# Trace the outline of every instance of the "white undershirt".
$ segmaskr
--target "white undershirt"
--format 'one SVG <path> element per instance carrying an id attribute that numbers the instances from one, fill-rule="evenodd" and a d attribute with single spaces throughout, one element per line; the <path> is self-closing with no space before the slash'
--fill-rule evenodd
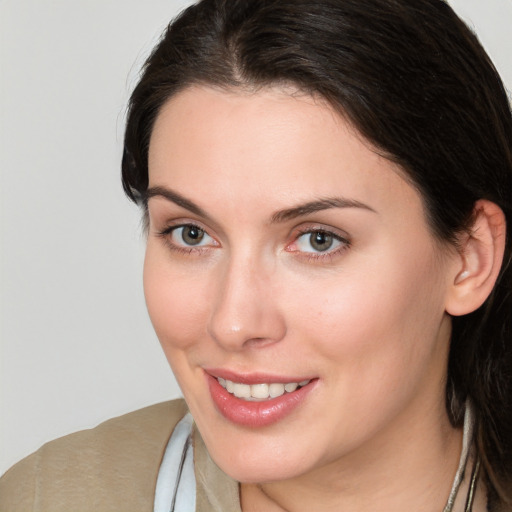
<path id="1" fill-rule="evenodd" d="M 157 479 L 154 504 L 154 512 L 195 512 L 196 504 L 196 483 L 194 469 L 194 462 L 192 438 L 193 420 L 192 415 L 188 412 L 175 428 L 168 442 L 160 467 Z M 464 478 L 464 475 L 472 444 L 474 425 L 473 415 L 471 405 L 467 403 L 463 429 L 463 445 L 458 468 L 447 503 L 442 512 L 451 512 L 459 489 Z"/>

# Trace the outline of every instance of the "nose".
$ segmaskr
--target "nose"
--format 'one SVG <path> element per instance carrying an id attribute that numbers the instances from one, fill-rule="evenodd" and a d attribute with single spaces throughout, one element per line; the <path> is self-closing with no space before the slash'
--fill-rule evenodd
<path id="1" fill-rule="evenodd" d="M 275 287 L 273 280 L 273 272 L 250 258 L 237 260 L 231 259 L 216 276 L 216 290 L 208 328 L 209 335 L 214 339 L 217 344 L 230 351 L 237 351 L 252 346 L 262 346 L 280 341 L 285 336 L 286 328 L 284 317 L 277 303 L 276 295 L 273 291 Z"/>

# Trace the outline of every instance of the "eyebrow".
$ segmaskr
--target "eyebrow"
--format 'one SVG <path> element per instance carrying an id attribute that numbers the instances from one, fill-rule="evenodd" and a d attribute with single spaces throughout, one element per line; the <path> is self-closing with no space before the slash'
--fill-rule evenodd
<path id="1" fill-rule="evenodd" d="M 156 197 L 162 197 L 172 202 L 181 207 L 182 207 L 199 216 L 208 217 L 205 211 L 193 202 L 176 192 L 164 187 L 156 186 L 147 189 L 142 195 L 143 204 L 147 207 L 149 199 Z"/>
<path id="2" fill-rule="evenodd" d="M 273 214 L 271 218 L 271 223 L 280 223 L 321 211 L 336 208 L 358 208 L 377 213 L 373 208 L 359 201 L 355 200 L 338 197 L 332 197 L 312 201 L 297 205 L 297 206 L 281 210 Z M 162 197 L 184 208 L 197 215 L 205 218 L 209 217 L 206 212 L 192 201 L 188 199 L 176 192 L 161 186 L 156 186 L 147 189 L 142 195 L 143 204 L 147 206 L 149 199 L 156 197 Z"/>
<path id="3" fill-rule="evenodd" d="M 308 215 L 312 213 L 335 208 L 358 208 L 367 210 L 372 212 L 377 213 L 374 209 L 360 201 L 337 197 L 332 197 L 309 202 L 287 209 L 282 210 L 274 214 L 271 219 L 272 223 L 278 223 L 287 221 L 299 217 Z"/>

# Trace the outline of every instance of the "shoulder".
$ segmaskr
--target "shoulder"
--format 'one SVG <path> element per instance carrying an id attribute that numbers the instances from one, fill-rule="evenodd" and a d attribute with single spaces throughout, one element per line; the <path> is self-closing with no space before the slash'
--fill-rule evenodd
<path id="1" fill-rule="evenodd" d="M 0 479 L 0 511 L 28 511 L 32 510 L 54 512 L 74 510 L 99 510 L 103 511 L 116 510 L 152 510 L 154 490 L 159 466 L 168 439 L 177 422 L 186 414 L 187 408 L 183 400 L 174 400 L 145 408 L 107 421 L 94 428 L 69 435 L 46 444 L 36 452 L 18 463 Z"/>

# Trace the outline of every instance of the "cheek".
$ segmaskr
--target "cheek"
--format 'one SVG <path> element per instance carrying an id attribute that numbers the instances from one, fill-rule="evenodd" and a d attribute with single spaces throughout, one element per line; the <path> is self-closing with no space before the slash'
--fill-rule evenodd
<path id="1" fill-rule="evenodd" d="M 144 264 L 144 293 L 149 314 L 156 333 L 167 356 L 174 349 L 184 350 L 190 348 L 196 343 L 204 329 L 207 312 L 206 306 L 209 300 L 207 282 L 201 273 L 183 269 L 177 269 L 171 264 L 168 256 L 148 242 Z"/>
<path id="2" fill-rule="evenodd" d="M 309 361 L 320 369 L 325 388 L 330 397 L 337 397 L 327 408 L 323 406 L 314 412 L 318 418 L 319 434 L 339 439 L 350 439 L 355 443 L 375 432 L 393 418 L 410 403 L 423 402 L 415 398 L 439 400 L 442 396 L 449 332 L 441 327 L 445 322 L 442 297 L 435 265 L 423 257 L 408 263 L 395 259 L 396 264 L 379 265 L 377 261 L 358 272 L 344 274 L 325 282 L 323 287 L 315 288 L 304 286 L 298 288 L 289 310 L 293 318 L 295 340 L 300 340 L 302 360 Z"/>
<path id="3" fill-rule="evenodd" d="M 420 251 L 412 258 L 389 251 L 362 263 L 358 270 L 343 273 L 325 281 L 321 287 L 298 286 L 292 307 L 296 333 L 308 344 L 308 340 L 315 340 L 310 349 L 326 360 L 335 362 L 332 373 L 332 379 L 339 379 L 349 375 L 358 386 L 364 386 L 365 378 L 370 388 L 376 380 L 383 380 L 396 387 L 400 380 L 414 371 L 420 371 L 422 365 L 426 367 L 436 355 L 438 350 L 437 340 L 440 327 L 444 317 L 443 296 L 439 270 L 434 258 L 425 251 Z"/>

